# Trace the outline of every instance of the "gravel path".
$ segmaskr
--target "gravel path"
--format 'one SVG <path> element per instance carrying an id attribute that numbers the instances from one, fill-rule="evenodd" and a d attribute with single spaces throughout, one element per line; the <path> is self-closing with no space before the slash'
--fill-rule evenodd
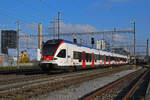
<path id="1" fill-rule="evenodd" d="M 97 89 L 104 86 L 105 85 L 109 84 L 109 83 L 114 81 L 132 72 L 137 71 L 135 70 L 127 70 L 125 71 L 124 71 L 114 74 L 104 77 L 99 78 L 94 80 L 91 80 L 87 82 L 84 82 L 80 84 L 73 86 L 67 87 L 61 90 L 59 90 L 49 93 L 45 95 L 39 96 L 35 98 L 30 99 L 33 100 L 77 100 L 84 95 Z"/>

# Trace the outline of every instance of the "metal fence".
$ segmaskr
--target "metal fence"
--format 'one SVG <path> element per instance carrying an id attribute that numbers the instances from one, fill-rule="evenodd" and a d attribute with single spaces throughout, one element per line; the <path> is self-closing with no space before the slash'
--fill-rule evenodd
<path id="1" fill-rule="evenodd" d="M 17 61 L 16 57 L 10 56 L 4 54 L 0 54 L 0 67 L 13 66 L 17 66 Z"/>

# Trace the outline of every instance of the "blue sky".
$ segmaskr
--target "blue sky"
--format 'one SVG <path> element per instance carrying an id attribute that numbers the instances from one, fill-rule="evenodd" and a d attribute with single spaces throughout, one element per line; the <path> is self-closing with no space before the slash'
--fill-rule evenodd
<path id="1" fill-rule="evenodd" d="M 149 14 L 150 8 L 150 0 L 1 0 L 0 3 L 0 29 L 16 29 L 15 21 L 20 20 L 21 25 L 21 29 L 24 33 L 37 34 L 37 30 L 31 29 L 34 28 L 38 28 L 33 26 L 37 23 L 42 23 L 45 28 L 46 28 L 50 25 L 50 21 L 57 17 L 57 11 L 61 11 L 61 18 L 63 21 L 63 25 L 66 26 L 65 28 L 69 26 L 70 28 L 65 31 L 72 31 L 71 27 L 72 28 L 73 28 L 80 31 L 86 30 L 87 28 L 92 31 L 97 30 L 95 31 L 111 30 L 115 27 L 118 29 L 132 29 L 133 25 L 129 23 L 133 20 L 136 21 L 137 42 L 145 42 L 148 37 L 150 40 L 150 12 Z M 31 30 L 33 31 L 28 31 Z"/>

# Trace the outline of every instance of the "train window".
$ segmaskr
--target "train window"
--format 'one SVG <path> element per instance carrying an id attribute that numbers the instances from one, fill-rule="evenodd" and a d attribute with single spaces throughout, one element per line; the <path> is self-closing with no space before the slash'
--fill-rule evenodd
<path id="1" fill-rule="evenodd" d="M 98 60 L 100 60 L 100 55 L 98 55 Z"/>
<path id="2" fill-rule="evenodd" d="M 120 58 L 120 60 L 121 62 L 123 58 Z"/>
<path id="3" fill-rule="evenodd" d="M 81 60 L 82 59 L 81 54 L 82 56 L 81 52 L 74 51 L 73 54 L 73 58 L 76 59 L 80 59 Z"/>
<path id="4" fill-rule="evenodd" d="M 115 60 L 115 57 L 112 57 L 110 58 L 112 62 L 113 61 Z"/>
<path id="5" fill-rule="evenodd" d="M 103 56 L 101 55 L 100 54 L 98 59 L 101 60 L 103 59 Z"/>
<path id="6" fill-rule="evenodd" d="M 108 61 L 108 59 L 109 61 L 108 56 L 106 56 L 106 60 L 104 61 Z"/>
<path id="7" fill-rule="evenodd" d="M 75 59 L 79 59 L 79 56 L 78 52 L 74 51 L 73 54 L 73 58 Z"/>
<path id="8" fill-rule="evenodd" d="M 58 53 L 57 57 L 64 58 L 66 58 L 66 51 L 67 50 L 63 49 Z"/>
<path id="9" fill-rule="evenodd" d="M 79 52 L 74 51 L 73 53 L 73 57 L 74 59 L 78 59 L 80 63 L 82 60 L 82 54 L 83 53 Z"/>
<path id="10" fill-rule="evenodd" d="M 95 61 L 96 63 L 98 59 L 99 61 L 99 55 L 97 54 L 95 54 Z"/>
<path id="11" fill-rule="evenodd" d="M 112 57 L 110 55 L 110 61 L 112 61 Z"/>
<path id="12" fill-rule="evenodd" d="M 99 60 L 99 56 L 100 55 L 96 54 L 96 60 Z"/>
<path id="13" fill-rule="evenodd" d="M 78 56 L 81 63 L 82 60 L 82 53 L 80 52 L 78 52 Z"/>
<path id="14" fill-rule="evenodd" d="M 98 58 L 98 60 L 101 60 L 101 55 L 99 55 Z"/>
<path id="15" fill-rule="evenodd" d="M 89 53 L 86 53 L 86 60 L 88 63 L 89 59 Z"/>
<path id="16" fill-rule="evenodd" d="M 115 61 L 115 57 L 113 57 L 114 62 Z"/>
<path id="17" fill-rule="evenodd" d="M 115 61 L 115 57 L 113 57 L 114 62 Z"/>
<path id="18" fill-rule="evenodd" d="M 92 59 L 92 55 L 90 54 L 89 54 L 89 59 L 90 63 Z"/>
<path id="19" fill-rule="evenodd" d="M 112 57 L 110 55 L 110 61 L 112 61 Z"/>
<path id="20" fill-rule="evenodd" d="M 104 56 L 103 55 L 99 55 L 99 60 L 103 60 L 102 61 L 104 60 Z"/>
<path id="21" fill-rule="evenodd" d="M 97 55 L 95 53 L 95 62 L 97 62 Z"/>
<path id="22" fill-rule="evenodd" d="M 95 62 L 97 62 L 97 58 L 96 54 L 94 54 L 94 58 Z"/>
<path id="23" fill-rule="evenodd" d="M 43 47 L 42 52 L 43 50 L 43 56 L 53 56 L 55 52 L 57 47 L 58 47 L 58 44 L 45 44 Z"/>

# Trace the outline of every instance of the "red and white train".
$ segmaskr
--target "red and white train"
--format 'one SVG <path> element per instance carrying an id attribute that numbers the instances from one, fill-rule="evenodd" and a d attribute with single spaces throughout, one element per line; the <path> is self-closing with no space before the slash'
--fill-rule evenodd
<path id="1" fill-rule="evenodd" d="M 128 62 L 128 57 L 124 55 L 114 53 L 100 50 L 92 48 L 82 45 L 72 42 L 64 40 L 58 39 L 60 40 L 53 39 L 55 40 L 49 40 L 45 43 L 44 44 L 42 48 L 42 58 L 40 64 L 40 68 L 41 66 L 42 70 L 47 71 L 61 69 L 76 69 L 74 70 L 81 69 L 91 68 L 100 67 L 105 67 L 113 65 L 118 65 L 127 64 Z"/>

